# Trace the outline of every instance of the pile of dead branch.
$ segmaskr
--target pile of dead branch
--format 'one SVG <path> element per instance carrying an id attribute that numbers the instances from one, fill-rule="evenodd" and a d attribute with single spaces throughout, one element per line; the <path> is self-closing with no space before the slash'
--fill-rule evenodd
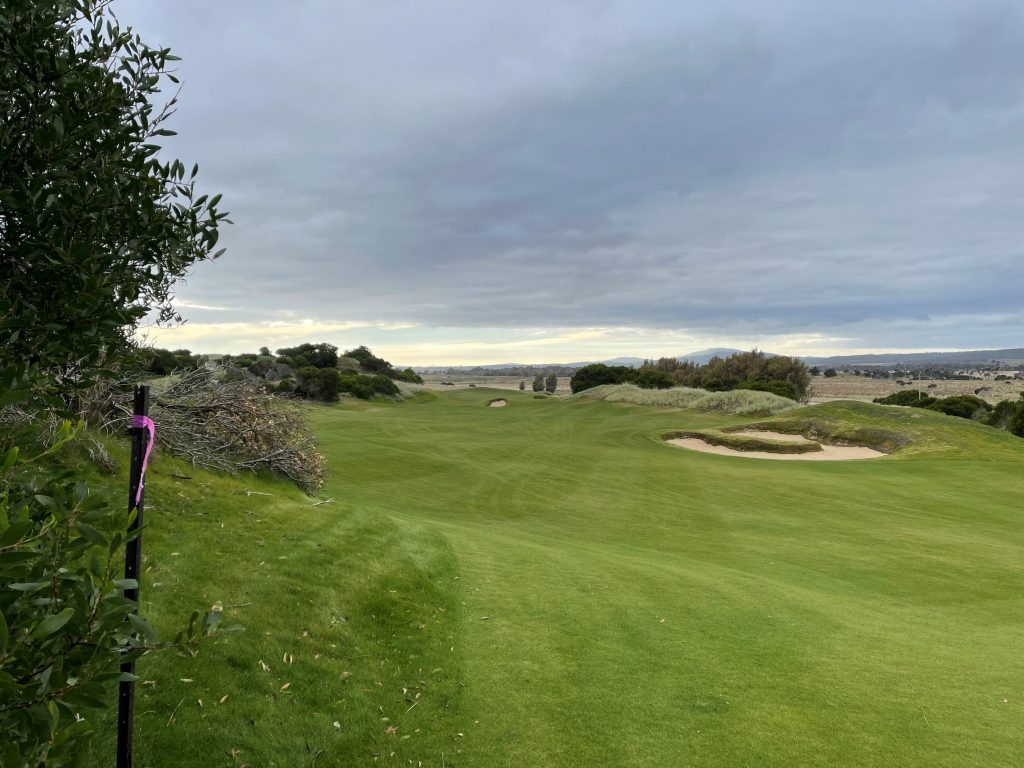
<path id="1" fill-rule="evenodd" d="M 211 369 L 204 368 L 176 373 L 150 391 L 150 415 L 156 426 L 156 445 L 188 461 L 195 467 L 232 472 L 266 469 L 290 479 L 306 492 L 316 491 L 323 485 L 324 457 L 316 449 L 314 438 L 306 427 L 297 403 L 267 393 L 259 381 L 244 371 L 228 366 Z M 111 432 L 123 434 L 130 422 L 135 378 L 127 377 L 98 385 L 83 402 L 83 415 L 91 423 Z"/>

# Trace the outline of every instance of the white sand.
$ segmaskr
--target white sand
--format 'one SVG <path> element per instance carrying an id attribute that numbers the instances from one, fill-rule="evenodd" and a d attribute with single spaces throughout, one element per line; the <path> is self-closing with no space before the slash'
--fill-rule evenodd
<path id="1" fill-rule="evenodd" d="M 507 401 L 502 399 L 498 399 L 500 400 L 495 400 L 489 403 L 489 407 L 504 407 L 507 405 Z"/>
<path id="2" fill-rule="evenodd" d="M 805 461 L 824 461 L 870 459 L 885 456 L 886 454 L 866 447 L 856 446 L 835 446 L 822 444 L 822 450 L 806 453 L 790 454 L 759 451 L 741 451 L 723 446 L 712 445 L 698 438 L 682 438 L 665 441 L 673 445 L 701 452 L 722 455 L 774 460 Z M 766 432 L 740 432 L 732 433 L 780 440 L 784 439 L 788 442 L 812 442 L 798 436 Z"/>

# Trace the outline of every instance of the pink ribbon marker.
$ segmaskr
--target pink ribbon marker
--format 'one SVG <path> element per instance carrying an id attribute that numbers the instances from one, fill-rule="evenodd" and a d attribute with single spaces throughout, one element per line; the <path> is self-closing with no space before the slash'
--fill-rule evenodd
<path id="1" fill-rule="evenodd" d="M 131 428 L 146 429 L 149 435 L 142 465 L 135 501 L 136 508 L 141 502 L 144 485 L 144 480 L 150 455 L 155 438 L 155 425 L 151 418 L 146 416 L 132 415 Z"/>

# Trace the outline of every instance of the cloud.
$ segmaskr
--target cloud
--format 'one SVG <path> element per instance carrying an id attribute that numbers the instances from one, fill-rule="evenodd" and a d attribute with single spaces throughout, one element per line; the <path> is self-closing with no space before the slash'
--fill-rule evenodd
<path id="1" fill-rule="evenodd" d="M 164 5 L 146 1 L 130 10 L 145 35 L 182 53 L 185 86 L 170 151 L 200 163 L 203 182 L 221 192 L 236 224 L 222 236 L 229 253 L 218 263 L 198 267 L 188 283 L 191 316 L 203 323 L 227 306 L 243 325 L 195 333 L 196 344 L 245 337 L 282 311 L 330 319 L 322 333 L 347 332 L 355 323 L 414 325 L 424 345 L 458 327 L 471 345 L 483 328 L 504 340 L 523 328 L 550 328 L 558 340 L 577 328 L 641 328 L 676 334 L 676 339 L 847 339 L 863 348 L 887 346 L 896 339 L 910 346 L 998 346 L 1011 337 L 1003 318 L 1015 316 L 1024 271 L 1018 223 L 1024 215 L 1024 55 L 1024 9 L 1011 2 L 822 3 L 796 0 L 702 3 L 538 2 L 508 5 L 460 2 L 441 12 L 433 4 L 279 3 Z"/>

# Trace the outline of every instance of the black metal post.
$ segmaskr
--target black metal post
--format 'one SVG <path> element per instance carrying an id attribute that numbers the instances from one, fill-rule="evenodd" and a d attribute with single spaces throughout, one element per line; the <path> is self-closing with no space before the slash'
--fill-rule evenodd
<path id="1" fill-rule="evenodd" d="M 138 510 L 128 529 L 130 540 L 126 543 L 125 579 L 139 580 L 141 567 L 141 534 L 137 533 L 143 522 L 144 499 L 138 495 L 139 487 L 142 482 L 143 461 L 147 445 L 148 432 L 145 428 L 133 426 L 129 430 L 131 437 L 131 459 L 129 477 L 129 510 Z M 118 710 L 117 768 L 132 768 L 132 736 L 134 712 L 134 682 L 123 681 L 119 683 Z M 149 386 L 140 385 L 135 388 L 133 416 L 148 416 L 149 400 Z M 124 589 L 124 596 L 138 605 L 139 589 Z M 121 672 L 134 675 L 135 669 L 134 659 L 121 664 Z"/>

